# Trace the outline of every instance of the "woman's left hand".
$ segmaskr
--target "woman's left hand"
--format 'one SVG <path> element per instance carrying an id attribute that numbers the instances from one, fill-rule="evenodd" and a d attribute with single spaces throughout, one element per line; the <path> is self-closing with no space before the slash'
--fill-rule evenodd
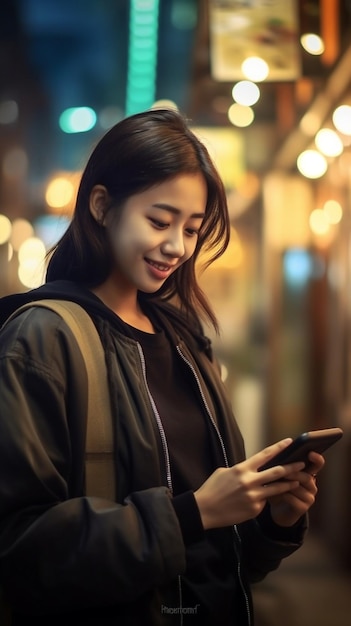
<path id="1" fill-rule="evenodd" d="M 310 508 L 314 503 L 318 490 L 316 482 L 316 477 L 318 473 L 323 467 L 325 462 L 324 457 L 314 451 L 309 454 L 309 460 L 312 464 L 307 471 L 302 471 L 286 477 L 287 480 L 295 480 L 299 482 L 299 486 L 281 495 L 275 496 L 269 499 L 271 515 L 274 522 L 278 525 L 285 527 L 293 526 Z"/>

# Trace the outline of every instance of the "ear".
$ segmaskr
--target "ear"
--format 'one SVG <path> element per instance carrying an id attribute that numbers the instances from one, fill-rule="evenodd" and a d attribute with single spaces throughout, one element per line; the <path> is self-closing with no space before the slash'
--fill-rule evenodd
<path id="1" fill-rule="evenodd" d="M 95 185 L 92 190 L 90 194 L 89 203 L 89 208 L 90 212 L 93 217 L 100 225 L 104 225 L 105 214 L 109 201 L 109 195 L 106 188 L 102 185 Z"/>

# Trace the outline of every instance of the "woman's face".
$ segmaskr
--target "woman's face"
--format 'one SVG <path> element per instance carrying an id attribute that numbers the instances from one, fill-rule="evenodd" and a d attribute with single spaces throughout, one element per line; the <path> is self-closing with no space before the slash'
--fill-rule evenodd
<path id="1" fill-rule="evenodd" d="M 193 255 L 197 244 L 198 234 L 204 217 L 207 199 L 207 187 L 203 175 L 198 174 L 183 174 L 164 182 L 145 191 L 129 197 L 117 219 L 113 215 L 113 209 L 106 217 L 105 224 L 112 247 L 115 264 L 113 274 L 118 284 L 129 290 L 134 289 L 150 293 L 157 291 L 171 274 Z"/>

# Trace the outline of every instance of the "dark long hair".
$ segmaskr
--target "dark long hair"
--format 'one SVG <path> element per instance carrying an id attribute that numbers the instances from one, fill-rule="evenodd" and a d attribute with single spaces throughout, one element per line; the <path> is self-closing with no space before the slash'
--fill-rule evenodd
<path id="1" fill-rule="evenodd" d="M 93 187 L 99 184 L 105 186 L 111 200 L 107 210 L 120 211 L 126 200 L 131 196 L 183 173 L 202 173 L 207 185 L 207 204 L 194 255 L 170 276 L 159 291 L 149 297 L 160 297 L 165 300 L 175 299 L 182 310 L 191 317 L 205 316 L 218 331 L 216 318 L 203 292 L 198 284 L 195 271 L 195 263 L 201 250 L 206 250 L 209 264 L 224 253 L 229 241 L 230 227 L 225 190 L 221 179 L 204 145 L 190 129 L 184 117 L 176 111 L 152 109 L 126 118 L 118 123 L 105 134 L 93 150 L 81 178 L 73 218 L 66 232 L 51 252 L 47 270 L 46 282 L 61 279 L 71 280 L 92 287 L 101 284 L 109 275 L 113 266 L 113 260 L 105 229 L 92 216 L 89 209 L 89 199 Z"/>

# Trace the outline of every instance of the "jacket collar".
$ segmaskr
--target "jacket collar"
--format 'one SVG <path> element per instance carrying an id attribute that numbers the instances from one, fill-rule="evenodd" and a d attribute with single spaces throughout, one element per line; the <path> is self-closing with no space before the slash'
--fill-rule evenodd
<path id="1" fill-rule="evenodd" d="M 7 296 L 0 299 L 0 327 L 15 310 L 24 304 L 42 299 L 56 299 L 69 300 L 80 304 L 92 317 L 96 316 L 106 320 L 125 335 L 125 325 L 121 322 L 120 318 L 101 302 L 88 288 L 81 284 L 66 280 L 57 280 L 45 284 L 35 289 Z M 158 298 L 149 298 L 140 293 L 140 302 L 143 309 L 156 327 L 164 329 L 170 341 L 175 345 L 182 339 L 193 348 L 204 352 L 212 361 L 212 352 L 210 339 L 204 333 L 200 323 L 197 319 L 189 319 L 175 306 Z"/>

